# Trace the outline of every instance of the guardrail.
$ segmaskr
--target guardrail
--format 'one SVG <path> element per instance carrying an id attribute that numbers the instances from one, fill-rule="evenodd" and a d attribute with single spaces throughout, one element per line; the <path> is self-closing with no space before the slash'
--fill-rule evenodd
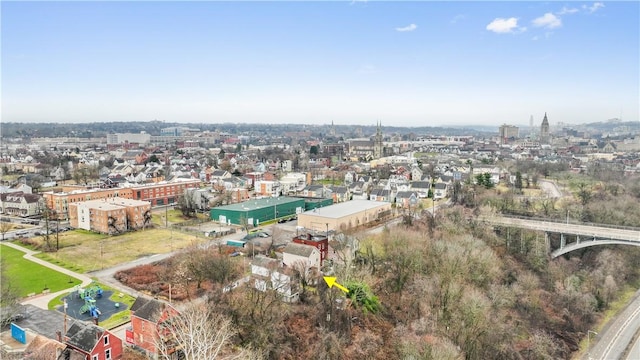
<path id="1" fill-rule="evenodd" d="M 499 216 L 504 218 L 508 218 L 525 220 L 529 220 L 543 222 L 563 224 L 583 225 L 584 226 L 599 227 L 625 230 L 640 231 L 640 227 L 635 227 L 619 225 L 607 224 L 592 223 L 588 222 L 572 221 L 571 219 L 568 221 L 560 219 L 521 216 L 504 214 L 500 214 Z"/>

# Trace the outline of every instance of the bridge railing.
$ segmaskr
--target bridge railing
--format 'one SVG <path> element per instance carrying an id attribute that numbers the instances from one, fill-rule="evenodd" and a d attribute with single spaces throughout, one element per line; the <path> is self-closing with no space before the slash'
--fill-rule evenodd
<path id="1" fill-rule="evenodd" d="M 624 226 L 620 225 L 606 224 L 583 222 L 572 220 L 567 221 L 562 219 L 545 218 L 539 217 L 531 217 L 503 214 L 499 215 L 505 218 L 510 218 L 517 219 L 538 221 L 545 222 L 549 222 L 563 224 L 568 224 L 589 226 L 596 227 L 602 227 L 616 229 L 629 230 L 636 231 L 640 231 L 639 227 Z"/>

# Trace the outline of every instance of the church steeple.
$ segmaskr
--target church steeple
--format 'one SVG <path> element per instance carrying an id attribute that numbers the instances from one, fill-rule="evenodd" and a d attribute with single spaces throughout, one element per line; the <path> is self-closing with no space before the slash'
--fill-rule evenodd
<path id="1" fill-rule="evenodd" d="M 381 121 L 377 121 L 377 125 L 375 138 L 374 143 L 374 158 L 378 159 L 382 157 L 383 155 L 383 138 L 381 128 Z"/>
<path id="2" fill-rule="evenodd" d="M 540 132 L 540 143 L 543 144 L 549 144 L 551 139 L 550 140 L 549 123 L 546 111 L 541 125 Z"/>

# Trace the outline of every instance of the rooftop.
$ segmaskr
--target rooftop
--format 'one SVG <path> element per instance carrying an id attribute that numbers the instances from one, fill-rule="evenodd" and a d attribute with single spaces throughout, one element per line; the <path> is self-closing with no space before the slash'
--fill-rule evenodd
<path id="1" fill-rule="evenodd" d="M 149 205 L 151 204 L 147 201 L 136 200 L 118 197 L 101 199 L 94 200 L 90 200 L 77 203 L 86 206 L 90 208 L 95 208 L 107 210 L 111 210 L 122 209 L 123 206 L 140 206 Z"/>
<path id="2" fill-rule="evenodd" d="M 134 315 L 139 318 L 147 320 L 153 322 L 157 322 L 165 308 L 170 305 L 166 303 L 156 299 L 139 296 L 135 301 L 131 308 L 132 316 Z"/>
<path id="3" fill-rule="evenodd" d="M 311 216 L 321 218 L 327 218 L 336 219 L 358 212 L 370 210 L 374 210 L 391 205 L 387 202 L 383 202 L 364 200 L 352 200 L 349 201 L 307 211 L 300 215 Z"/>
<path id="4" fill-rule="evenodd" d="M 67 343 L 78 349 L 88 353 L 92 351 L 96 344 L 101 339 L 102 335 L 105 331 L 104 329 L 93 324 L 80 322 L 75 322 L 69 329 L 66 335 L 68 338 Z"/>
<path id="5" fill-rule="evenodd" d="M 223 210 L 242 211 L 248 211 L 285 204 L 303 201 L 305 201 L 299 198 L 285 197 L 276 197 L 272 198 L 253 199 L 240 203 L 227 205 L 214 208 L 215 209 Z"/>
<path id="6" fill-rule="evenodd" d="M 318 250 L 316 248 L 310 245 L 299 244 L 295 243 L 288 243 L 286 247 L 284 248 L 283 253 L 291 254 L 308 258 L 313 252 Z"/>

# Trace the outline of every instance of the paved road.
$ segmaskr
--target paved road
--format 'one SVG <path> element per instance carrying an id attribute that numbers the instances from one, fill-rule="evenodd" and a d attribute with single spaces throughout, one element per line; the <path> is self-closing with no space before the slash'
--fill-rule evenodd
<path id="1" fill-rule="evenodd" d="M 640 336 L 636 336 L 636 339 L 634 343 L 629 348 L 629 350 L 625 358 L 627 360 L 636 360 L 640 359 Z"/>
<path id="2" fill-rule="evenodd" d="M 80 274 L 40 259 L 33 256 L 40 252 L 34 251 L 9 242 L 3 242 L 2 245 L 16 249 L 25 253 L 24 258 L 28 260 L 39 264 L 82 281 L 82 287 L 87 287 L 94 281 L 89 277 L 83 274 Z M 48 303 L 56 297 L 73 289 L 73 287 L 68 289 L 58 291 L 58 292 L 35 296 L 28 298 L 21 302 L 23 304 L 31 304 L 43 309 L 48 309 Z"/>
<path id="3" fill-rule="evenodd" d="M 630 302 L 616 317 L 606 324 L 599 334 L 592 338 L 591 343 L 593 345 L 582 358 L 584 360 L 595 359 L 600 360 L 621 359 L 627 347 L 633 339 L 637 329 L 640 328 L 640 290 L 638 290 Z M 640 359 L 640 352 L 637 347 L 637 343 L 634 351 L 633 349 L 625 359 L 636 360 Z"/>

